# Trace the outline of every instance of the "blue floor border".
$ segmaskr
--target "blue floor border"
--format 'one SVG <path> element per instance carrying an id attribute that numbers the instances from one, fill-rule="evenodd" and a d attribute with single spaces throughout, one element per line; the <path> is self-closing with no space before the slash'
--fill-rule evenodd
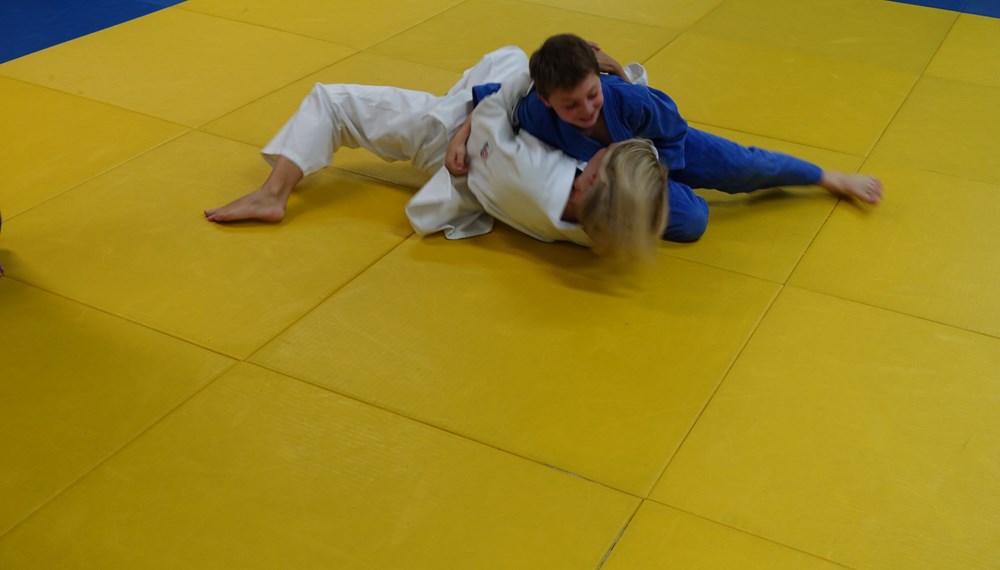
<path id="1" fill-rule="evenodd" d="M 1000 18 L 1000 0 L 890 0 L 896 2 L 941 9 L 976 15 L 998 18 Z"/>
<path id="2" fill-rule="evenodd" d="M 180 3 L 184 0 L 1 0 L 0 10 L 0 64 L 29 54 L 160 10 Z"/>
<path id="3" fill-rule="evenodd" d="M 2 0 L 0 7 L 0 63 L 8 61 L 157 11 L 183 2 L 183 0 Z M 889 0 L 896 2 L 954 11 L 963 13 L 1000 18 L 1000 0 Z"/>

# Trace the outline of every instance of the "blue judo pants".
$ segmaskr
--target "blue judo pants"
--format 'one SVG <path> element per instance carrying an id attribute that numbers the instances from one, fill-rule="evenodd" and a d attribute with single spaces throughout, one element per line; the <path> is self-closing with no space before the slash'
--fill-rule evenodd
<path id="1" fill-rule="evenodd" d="M 708 206 L 704 199 L 695 194 L 691 188 L 713 189 L 732 194 L 752 192 L 759 189 L 783 186 L 811 185 L 820 182 L 822 170 L 816 165 L 785 154 L 752 147 L 746 147 L 709 133 L 689 128 L 685 141 L 685 168 L 669 172 L 668 207 L 668 223 L 662 239 L 678 242 L 693 242 L 700 238 L 708 224 Z"/>

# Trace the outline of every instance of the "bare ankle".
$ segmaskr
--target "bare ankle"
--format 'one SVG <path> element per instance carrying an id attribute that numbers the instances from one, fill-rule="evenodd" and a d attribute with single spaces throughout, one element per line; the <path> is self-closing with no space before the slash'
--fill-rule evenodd
<path id="1" fill-rule="evenodd" d="M 834 171 L 828 171 L 824 170 L 822 173 L 821 178 L 817 185 L 829 191 L 833 191 L 840 188 L 842 181 L 842 173 Z"/>
<path id="2" fill-rule="evenodd" d="M 294 185 L 284 185 L 273 181 L 269 179 L 260 188 L 258 192 L 271 200 L 279 201 L 283 204 L 287 202 L 291 194 L 294 189 Z"/>

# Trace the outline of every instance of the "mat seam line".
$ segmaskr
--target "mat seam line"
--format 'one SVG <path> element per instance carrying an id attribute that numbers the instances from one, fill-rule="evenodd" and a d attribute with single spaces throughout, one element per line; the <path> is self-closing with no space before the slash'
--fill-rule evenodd
<path id="1" fill-rule="evenodd" d="M 178 403 L 137 433 L 98 461 L 95 465 L 70 482 L 36 507 L 27 515 L 16 523 L 9 529 L 0 535 L 0 541 L 15 530 L 33 519 L 46 507 L 71 490 L 79 485 L 89 476 L 133 444 L 143 436 L 177 411 L 191 400 L 216 382 L 220 378 L 241 363 L 229 357 L 230 363 L 207 381 L 204 386 L 198 389 Z"/>
<path id="2" fill-rule="evenodd" d="M 648 499 L 660 484 L 669 468 L 681 451 L 717 394 L 756 335 L 761 325 L 772 310 L 786 287 L 783 283 L 774 294 L 767 306 L 750 331 L 742 345 L 735 354 L 709 394 L 698 412 L 688 425 L 684 435 L 666 459 L 664 465 L 653 484 L 643 498 Z"/>
<path id="3" fill-rule="evenodd" d="M 790 550 L 803 554 L 816 559 L 824 561 L 849 570 L 854 570 L 856 568 L 827 558 L 791 545 L 786 544 L 777 540 L 745 530 L 740 528 L 688 510 L 653 499 L 646 499 L 647 501 L 664 508 L 671 509 L 739 533 L 742 535 L 752 537 L 775 545 Z"/>
<path id="4" fill-rule="evenodd" d="M 281 369 L 264 363 L 245 361 L 244 364 L 260 368 L 297 382 L 310 386 L 394 416 L 461 439 L 469 442 L 536 465 L 548 469 L 573 477 L 614 492 L 642 501 L 643 497 L 566 469 L 513 451 L 447 428 L 424 419 L 413 417 L 380 403 L 369 401 L 359 396 L 343 392 L 326 385 L 319 384 L 310 380 L 299 377 Z"/>
<path id="5" fill-rule="evenodd" d="M 602 559 L 596 568 L 596 570 L 602 570 L 616 547 L 632 524 L 639 511 L 645 503 L 647 499 L 640 499 L 639 503 L 636 507 L 632 514 L 625 523 L 618 534 L 607 549 Z"/>
<path id="6" fill-rule="evenodd" d="M 366 51 L 372 47 L 397 36 L 411 29 L 472 0 L 464 0 L 422 19 L 400 31 L 363 48 L 358 48 L 334 42 L 330 40 L 298 32 L 247 21 L 231 17 L 199 11 L 195 9 L 182 7 L 183 3 L 166 8 L 168 9 L 176 9 L 192 14 L 209 17 L 245 25 L 256 27 L 325 43 L 352 50 L 356 53 L 360 53 Z"/>
<path id="7" fill-rule="evenodd" d="M 16 82 L 55 93 L 80 99 L 121 111 L 147 118 L 185 129 L 190 130 L 197 128 L 177 122 L 173 120 L 153 115 L 146 112 L 132 109 L 116 104 L 82 94 L 55 87 L 6 74 L 0 69 L 0 76 L 7 80 Z"/>
<path id="8" fill-rule="evenodd" d="M 20 216 L 38 208 L 48 203 L 69 193 L 77 190 L 81 187 L 122 167 L 127 164 L 187 135 L 195 130 L 185 126 L 186 130 L 168 138 L 122 161 L 112 165 L 74 184 L 11 216 L 7 221 L 15 219 Z"/>
<path id="9" fill-rule="evenodd" d="M 667 31 L 677 31 L 684 32 L 679 28 L 672 28 L 657 24 L 652 24 L 635 20 L 631 20 L 624 18 L 599 14 L 560 6 L 554 6 L 541 2 L 529 0 L 505 0 L 510 2 L 530 5 L 538 7 L 596 18 L 602 20 L 610 20 L 631 25 L 637 25 Z M 471 2 L 475 0 L 467 0 L 467 2 Z"/>
<path id="10" fill-rule="evenodd" d="M 863 158 L 862 164 L 856 172 L 860 172 L 871 162 L 871 155 L 883 138 L 911 97 L 918 84 L 923 80 L 926 72 L 952 33 L 958 21 L 957 16 L 943 36 L 934 52 L 928 59 L 923 68 L 912 83 L 908 92 L 867 152 Z M 844 200 L 843 198 L 838 198 L 838 203 L 829 213 L 815 233 L 812 239 L 794 264 L 785 282 L 792 280 L 810 250 L 836 211 Z"/>
<path id="11" fill-rule="evenodd" d="M 411 233 L 361 269 L 351 277 L 320 300 L 284 327 L 263 342 L 242 360 L 242 362 L 248 362 L 262 350 L 300 322 L 307 317 L 318 308 L 354 282 L 360 277 L 365 274 L 377 264 L 395 251 L 412 238 L 415 232 Z"/>

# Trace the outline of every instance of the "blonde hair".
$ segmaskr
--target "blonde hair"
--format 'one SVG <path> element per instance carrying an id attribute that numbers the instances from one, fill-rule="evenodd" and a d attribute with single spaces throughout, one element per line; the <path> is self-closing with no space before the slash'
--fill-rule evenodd
<path id="1" fill-rule="evenodd" d="M 652 257 L 664 231 L 667 215 L 667 168 L 660 163 L 652 143 L 644 139 L 631 139 L 609 147 L 600 166 L 596 180 L 580 201 L 577 212 L 579 222 L 592 241 L 592 249 L 599 255 L 625 261 L 644 260 Z"/>

